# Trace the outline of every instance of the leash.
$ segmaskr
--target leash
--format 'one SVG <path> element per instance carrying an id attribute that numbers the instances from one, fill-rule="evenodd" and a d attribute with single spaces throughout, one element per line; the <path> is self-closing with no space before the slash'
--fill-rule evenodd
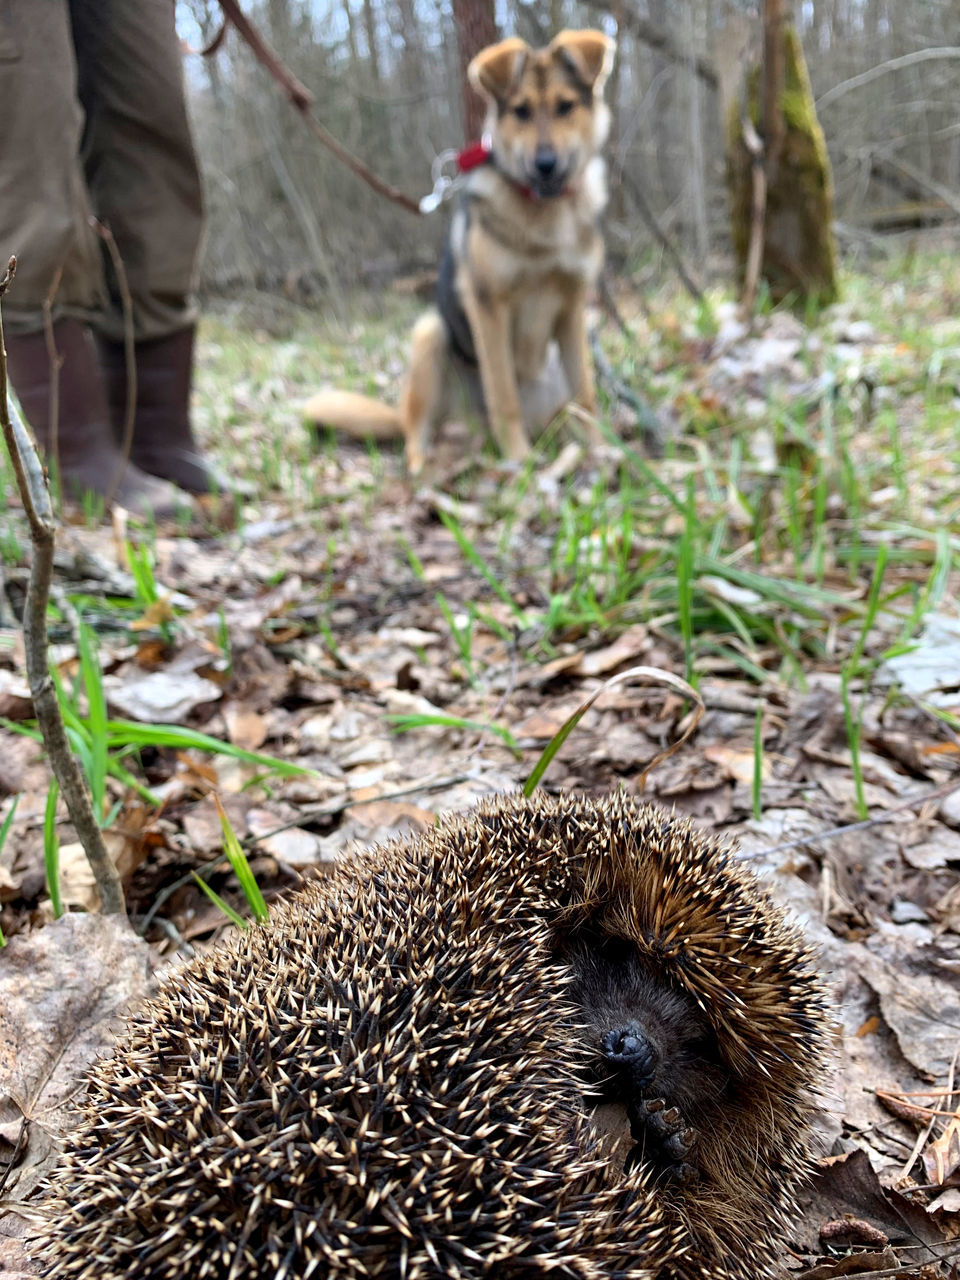
<path id="1" fill-rule="evenodd" d="M 214 54 L 222 45 L 228 26 L 233 26 L 259 62 L 280 86 L 288 100 L 301 116 L 321 143 L 357 176 L 380 195 L 416 215 L 430 215 L 454 195 L 472 170 L 487 164 L 495 164 L 491 141 L 487 136 L 461 150 L 448 149 L 435 156 L 431 168 L 433 189 L 418 202 L 381 178 L 349 150 L 317 120 L 312 111 L 314 96 L 283 62 L 241 8 L 238 0 L 219 0 L 225 20 L 208 45 L 200 51 L 205 57 Z M 503 174 L 525 198 L 535 203 L 542 198 L 529 187 L 518 182 L 508 174 Z M 565 188 L 559 195 L 570 194 L 572 189 Z M 446 172 L 452 164 L 455 172 Z"/>
<path id="2" fill-rule="evenodd" d="M 416 215 L 422 213 L 418 203 L 404 193 L 382 179 L 338 141 L 312 114 L 313 96 L 282 61 L 243 12 L 237 0 L 219 0 L 226 24 L 232 25 L 250 49 L 256 59 L 278 83 L 293 107 L 297 110 L 321 143 L 355 174 L 380 195 Z M 212 43 L 217 48 L 222 40 L 222 31 Z"/>
<path id="3" fill-rule="evenodd" d="M 489 138 L 485 136 L 481 141 L 471 144 L 463 150 L 451 149 L 444 150 L 434 158 L 431 168 L 433 189 L 419 201 L 419 213 L 432 214 L 462 186 L 467 174 L 477 168 L 492 162 L 492 148 Z M 456 171 L 450 175 L 445 171 L 452 164 Z"/>

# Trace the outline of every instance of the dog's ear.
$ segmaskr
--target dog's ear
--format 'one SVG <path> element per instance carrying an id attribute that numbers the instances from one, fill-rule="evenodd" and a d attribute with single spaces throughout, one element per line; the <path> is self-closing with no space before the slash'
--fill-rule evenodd
<path id="1" fill-rule="evenodd" d="M 614 41 L 599 30 L 589 29 L 580 31 L 566 30 L 559 33 L 550 44 L 549 50 L 553 56 L 562 60 L 586 89 L 591 87 L 596 94 L 600 93 L 612 67 L 616 47 Z"/>
<path id="2" fill-rule="evenodd" d="M 521 76 L 526 59 L 530 52 L 529 46 L 521 39 L 513 37 L 486 48 L 475 56 L 468 67 L 468 77 L 471 84 L 477 91 L 497 102 L 504 102 Z"/>

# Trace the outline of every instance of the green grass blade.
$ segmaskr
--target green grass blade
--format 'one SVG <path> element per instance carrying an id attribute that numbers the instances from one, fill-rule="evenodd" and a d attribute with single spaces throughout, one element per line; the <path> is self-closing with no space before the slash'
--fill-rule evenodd
<path id="1" fill-rule="evenodd" d="M 81 717 L 77 705 L 78 686 L 75 682 L 73 696 L 68 696 L 58 672 L 55 667 L 51 666 L 51 674 L 65 726 L 71 727 L 80 735 L 89 741 L 90 737 L 89 727 Z"/>
<path id="2" fill-rule="evenodd" d="M 117 755 L 111 755 L 108 762 L 108 771 L 110 775 L 134 791 L 146 802 L 155 807 L 160 807 L 160 799 L 125 767 Z"/>
<path id="3" fill-rule="evenodd" d="M 591 703 L 586 703 L 570 716 L 546 746 L 523 787 L 523 796 L 529 798 L 536 789 L 549 766 L 560 749 L 588 709 Z"/>
<path id="4" fill-rule="evenodd" d="M 759 821 L 762 816 L 762 793 L 764 753 L 762 727 L 763 708 L 762 703 L 758 702 L 756 712 L 754 734 L 754 751 L 752 785 L 752 809 L 754 820 Z"/>
<path id="5" fill-rule="evenodd" d="M 387 721 L 392 724 L 396 732 L 404 732 L 423 727 L 447 727 L 483 733 L 490 732 L 499 737 L 515 755 L 520 756 L 520 749 L 512 733 L 504 726 L 489 722 L 480 722 L 465 718 L 440 714 L 399 714 L 386 716 Z"/>
<path id="6" fill-rule="evenodd" d="M 0 853 L 2 851 L 11 828 L 19 801 L 19 795 L 14 798 L 9 811 L 0 830 Z M 0 930 L 0 949 L 6 945 L 6 940 L 1 927 Z"/>
<path id="7" fill-rule="evenodd" d="M 79 648 L 81 671 L 88 707 L 87 723 L 90 737 L 90 754 L 88 770 L 88 780 L 92 796 L 94 813 L 98 823 L 102 823 L 106 807 L 106 784 L 108 751 L 106 727 L 107 721 L 107 707 L 103 684 L 102 670 L 90 628 L 81 624 L 79 631 Z"/>
<path id="8" fill-rule="evenodd" d="M 695 679 L 693 671 L 693 641 L 694 637 L 693 614 L 694 570 L 694 537 L 696 526 L 695 497 L 692 477 L 688 483 L 684 528 L 679 545 L 677 563 L 677 593 L 680 629 L 683 642 L 686 679 L 692 683 Z"/>
<path id="9" fill-rule="evenodd" d="M 694 730 L 705 710 L 701 696 L 691 685 L 668 671 L 642 665 L 632 667 L 609 678 L 585 700 L 561 727 L 544 749 L 523 788 L 523 795 L 528 798 L 532 795 L 558 751 L 583 716 L 593 705 L 603 693 L 610 689 L 634 679 L 643 679 L 648 682 L 673 688 L 697 704 L 698 712 L 690 717 L 688 726 L 682 737 L 669 748 L 657 755 L 644 771 L 644 779 L 650 769 L 676 751 Z"/>
<path id="10" fill-rule="evenodd" d="M 194 749 L 227 756 L 261 766 L 269 772 L 285 776 L 309 776 L 312 771 L 304 766 L 240 748 L 232 744 L 195 730 L 180 726 L 161 724 L 146 724 L 120 719 L 107 721 L 108 743 L 111 749 L 139 746 L 168 747 L 181 750 Z"/>
<path id="11" fill-rule="evenodd" d="M 0 852 L 2 852 L 15 816 L 16 810 L 19 803 L 20 795 L 14 796 L 14 798 L 10 809 L 0 829 Z"/>
<path id="12" fill-rule="evenodd" d="M 193 878 L 205 894 L 230 920 L 235 926 L 244 931 L 249 929 L 249 923 L 241 916 L 194 871 Z"/>
<path id="13" fill-rule="evenodd" d="M 480 573 L 491 589 L 514 614 L 523 627 L 529 626 L 529 620 L 525 611 L 518 606 L 509 592 L 494 572 L 487 564 L 465 533 L 457 520 L 447 512 L 440 510 L 439 514 L 442 521 L 454 538 L 463 555 Z"/>
<path id="14" fill-rule="evenodd" d="M 60 848 L 56 830 L 56 811 L 59 788 L 55 779 L 51 779 L 46 801 L 43 830 L 44 852 L 44 861 L 47 887 L 51 902 L 54 918 L 60 918 L 64 913 L 60 884 L 59 865 L 59 856 Z"/>
<path id="15" fill-rule="evenodd" d="M 266 921 L 269 917 L 269 911 L 243 849 L 230 823 L 219 796 L 215 792 L 215 797 L 223 835 L 223 844 L 224 852 L 240 884 L 251 910 L 258 921 Z"/>

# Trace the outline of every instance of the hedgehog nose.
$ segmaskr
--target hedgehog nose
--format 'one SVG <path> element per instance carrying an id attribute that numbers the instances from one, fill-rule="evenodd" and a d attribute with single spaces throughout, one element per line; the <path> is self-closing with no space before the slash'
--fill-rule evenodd
<path id="1" fill-rule="evenodd" d="M 545 178 L 550 177 L 554 172 L 557 166 L 557 153 L 553 147 L 545 145 L 537 146 L 534 159 L 535 168 L 540 175 Z"/>

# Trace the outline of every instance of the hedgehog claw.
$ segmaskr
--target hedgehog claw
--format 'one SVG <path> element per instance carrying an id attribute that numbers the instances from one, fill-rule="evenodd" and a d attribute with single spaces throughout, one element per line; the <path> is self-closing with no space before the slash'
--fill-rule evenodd
<path id="1" fill-rule="evenodd" d="M 679 1108 L 672 1106 L 668 1108 L 664 1099 L 656 1098 L 643 1100 L 642 1104 L 632 1104 L 628 1106 L 631 1134 L 636 1144 L 627 1156 L 624 1167 L 627 1172 L 644 1160 L 657 1168 L 658 1172 L 684 1185 L 695 1181 L 699 1175 L 697 1167 L 688 1159 L 698 1139 L 697 1130 L 685 1124 Z"/>

